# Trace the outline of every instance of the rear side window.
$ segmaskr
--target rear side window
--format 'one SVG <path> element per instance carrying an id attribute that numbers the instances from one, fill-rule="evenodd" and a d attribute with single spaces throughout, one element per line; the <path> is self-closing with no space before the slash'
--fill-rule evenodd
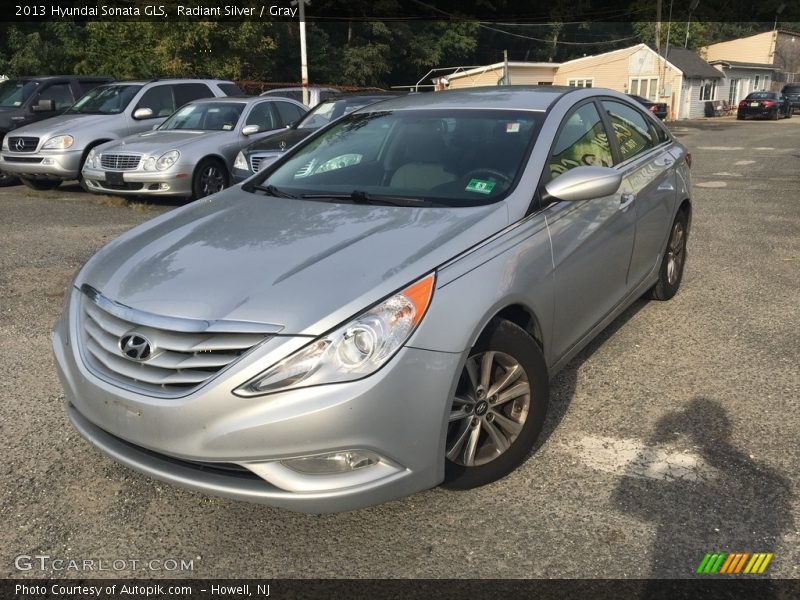
<path id="1" fill-rule="evenodd" d="M 283 97 L 292 99 L 301 102 L 302 100 L 302 90 L 278 90 L 276 91 L 269 91 L 264 95 Z"/>
<path id="2" fill-rule="evenodd" d="M 197 83 L 174 84 L 175 103 L 177 109 L 191 101 L 203 98 L 209 98 L 215 96 L 207 84 Z"/>
<path id="3" fill-rule="evenodd" d="M 153 112 L 153 118 L 170 116 L 176 109 L 172 86 L 168 85 L 159 85 L 151 88 L 144 93 L 137 105 L 135 110 L 141 108 L 150 108 Z"/>
<path id="4" fill-rule="evenodd" d="M 83 94 L 101 85 L 108 83 L 107 81 L 97 80 L 79 80 L 78 85 L 82 95 Z"/>
<path id="5" fill-rule="evenodd" d="M 57 83 L 49 86 L 39 95 L 39 100 L 53 100 L 55 110 L 64 110 L 70 107 L 74 102 L 74 98 L 69 84 L 65 82 L 66 83 Z"/>
<path id="6" fill-rule="evenodd" d="M 651 126 L 646 117 L 640 112 L 632 107 L 614 101 L 604 100 L 602 103 L 610 118 L 616 139 L 621 153 L 622 161 L 625 161 L 648 151 L 657 145 L 655 130 Z"/>
<path id="7" fill-rule="evenodd" d="M 228 96 L 240 96 L 244 95 L 241 89 L 237 85 L 230 83 L 219 83 L 218 86 L 223 93 Z"/>
<path id="8" fill-rule="evenodd" d="M 613 159 L 606 131 L 596 106 L 592 103 L 587 103 L 577 108 L 567 119 L 557 137 L 555 145 L 549 160 L 550 176 L 554 178 L 573 168 L 580 166 L 613 166 Z"/>
<path id="9" fill-rule="evenodd" d="M 289 125 L 300 119 L 305 113 L 302 109 L 290 103 L 278 101 L 274 103 L 274 104 L 279 116 L 279 120 L 278 127 Z"/>

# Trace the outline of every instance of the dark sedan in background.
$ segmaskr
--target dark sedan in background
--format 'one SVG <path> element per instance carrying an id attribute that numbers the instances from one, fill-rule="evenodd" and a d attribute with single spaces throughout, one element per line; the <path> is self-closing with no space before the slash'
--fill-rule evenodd
<path id="1" fill-rule="evenodd" d="M 790 118 L 793 112 L 791 103 L 785 95 L 779 92 L 773 92 L 762 91 L 751 93 L 738 104 L 737 115 L 737 119 L 743 120 L 749 117 L 765 117 L 773 120 L 777 120 L 781 118 Z"/>
<path id="2" fill-rule="evenodd" d="M 286 151 L 322 127 L 343 116 L 368 105 L 402 95 L 402 93 L 385 92 L 379 93 L 353 95 L 332 97 L 319 103 L 301 119 L 285 130 L 273 134 L 248 146 L 239 153 L 234 162 L 232 174 L 234 183 L 239 183 L 250 177 L 262 167 L 274 161 Z"/>
<path id="3" fill-rule="evenodd" d="M 666 118 L 668 111 L 667 104 L 665 103 L 655 102 L 637 95 L 629 94 L 630 97 L 645 107 L 653 114 L 662 121 Z"/>

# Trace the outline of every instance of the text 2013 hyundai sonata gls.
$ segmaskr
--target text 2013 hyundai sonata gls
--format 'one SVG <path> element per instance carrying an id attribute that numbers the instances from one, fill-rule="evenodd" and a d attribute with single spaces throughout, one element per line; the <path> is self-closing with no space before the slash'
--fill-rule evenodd
<path id="1" fill-rule="evenodd" d="M 647 292 L 657 300 L 673 297 L 681 283 L 690 217 L 689 155 L 661 124 L 622 94 L 600 89 L 498 87 L 408 96 L 364 108 L 319 131 L 241 187 L 229 189 L 149 221 L 104 247 L 78 272 L 52 338 L 70 420 L 87 439 L 116 460 L 153 477 L 212 494 L 311 512 L 343 511 L 386 501 L 445 482 L 456 489 L 487 484 L 509 473 L 525 459 L 541 430 L 548 402 L 548 379 L 632 301 Z"/>

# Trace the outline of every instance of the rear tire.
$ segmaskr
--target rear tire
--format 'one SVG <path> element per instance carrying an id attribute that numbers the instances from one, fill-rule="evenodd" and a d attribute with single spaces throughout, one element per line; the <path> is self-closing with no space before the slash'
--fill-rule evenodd
<path id="1" fill-rule="evenodd" d="M 451 407 L 450 420 L 447 431 L 444 487 L 452 489 L 469 489 L 493 482 L 507 475 L 522 463 L 531 452 L 544 424 L 549 398 L 547 367 L 541 350 L 535 340 L 524 330 L 512 322 L 496 318 L 491 321 L 472 349 L 462 372 Z"/>
<path id="2" fill-rule="evenodd" d="M 743 120 L 746 118 L 742 115 L 741 114 L 737 115 L 737 120 Z"/>
<path id="3" fill-rule="evenodd" d="M 650 289 L 650 295 L 652 299 L 663 301 L 671 299 L 679 289 L 686 260 L 686 246 L 688 234 L 688 214 L 684 211 L 680 211 L 674 220 L 659 271 L 658 282 Z"/>
<path id="4" fill-rule="evenodd" d="M 771 116 L 770 119 L 776 121 L 780 119 L 779 109 L 775 109 L 775 110 Z"/>
<path id="5" fill-rule="evenodd" d="M 52 190 L 58 187 L 62 182 L 61 180 L 41 179 L 32 179 L 24 177 L 19 177 L 22 183 L 33 190 L 42 191 Z"/>

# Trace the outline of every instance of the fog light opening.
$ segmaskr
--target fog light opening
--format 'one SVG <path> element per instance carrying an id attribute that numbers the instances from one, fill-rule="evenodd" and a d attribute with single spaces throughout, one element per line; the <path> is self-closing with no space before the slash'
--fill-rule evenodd
<path id="1" fill-rule="evenodd" d="M 40 164 L 49 166 L 50 165 L 54 165 L 55 163 L 55 161 L 51 158 L 44 158 L 41 162 Z"/>
<path id="2" fill-rule="evenodd" d="M 282 460 L 281 464 L 295 471 L 306 474 L 317 475 L 338 474 L 351 472 L 378 464 L 380 460 L 379 456 L 371 452 L 362 450 L 348 450 L 337 452 Z"/>

